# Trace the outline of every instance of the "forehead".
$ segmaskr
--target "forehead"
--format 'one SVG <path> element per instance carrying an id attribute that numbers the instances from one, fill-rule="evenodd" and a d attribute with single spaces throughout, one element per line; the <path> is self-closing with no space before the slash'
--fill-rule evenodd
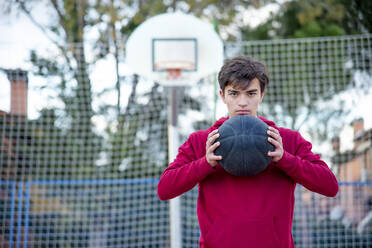
<path id="1" fill-rule="evenodd" d="M 242 91 L 246 91 L 257 90 L 255 89 L 260 90 L 260 84 L 258 79 L 256 78 L 253 79 L 253 80 L 249 82 L 237 83 L 232 83 L 228 84 L 225 88 L 225 91 L 229 90 Z"/>

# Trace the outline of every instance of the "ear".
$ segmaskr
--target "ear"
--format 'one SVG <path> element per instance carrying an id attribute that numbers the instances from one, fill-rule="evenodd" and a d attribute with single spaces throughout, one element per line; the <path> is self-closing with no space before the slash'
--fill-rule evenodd
<path id="1" fill-rule="evenodd" d="M 223 92 L 220 88 L 219 93 L 223 102 L 226 103 L 225 100 L 224 92 Z"/>
<path id="2" fill-rule="evenodd" d="M 266 90 L 264 90 L 261 94 L 260 102 L 262 102 L 263 98 L 266 93 Z"/>

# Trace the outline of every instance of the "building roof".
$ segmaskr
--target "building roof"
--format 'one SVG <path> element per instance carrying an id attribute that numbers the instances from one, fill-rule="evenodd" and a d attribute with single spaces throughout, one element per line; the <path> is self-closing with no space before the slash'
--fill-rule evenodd
<path id="1" fill-rule="evenodd" d="M 372 149 L 372 128 L 361 132 L 353 139 L 354 145 L 353 149 L 340 153 L 336 153 L 331 159 L 332 163 L 339 165 L 344 164 L 352 160 L 356 157 L 363 153 L 366 149 Z"/>

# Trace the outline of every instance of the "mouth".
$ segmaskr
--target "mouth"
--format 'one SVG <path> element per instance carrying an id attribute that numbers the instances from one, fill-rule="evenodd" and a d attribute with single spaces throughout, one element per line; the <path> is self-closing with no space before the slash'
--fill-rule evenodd
<path id="1" fill-rule="evenodd" d="M 248 110 L 238 110 L 235 112 L 239 115 L 249 115 L 250 113 L 250 111 Z"/>

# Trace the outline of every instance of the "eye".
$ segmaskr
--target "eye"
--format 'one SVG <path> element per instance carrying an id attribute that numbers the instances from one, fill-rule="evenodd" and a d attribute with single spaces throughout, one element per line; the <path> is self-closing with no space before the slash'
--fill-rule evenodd
<path id="1" fill-rule="evenodd" d="M 233 96 L 237 96 L 239 94 L 235 91 L 231 91 L 230 90 L 229 95 Z"/>

